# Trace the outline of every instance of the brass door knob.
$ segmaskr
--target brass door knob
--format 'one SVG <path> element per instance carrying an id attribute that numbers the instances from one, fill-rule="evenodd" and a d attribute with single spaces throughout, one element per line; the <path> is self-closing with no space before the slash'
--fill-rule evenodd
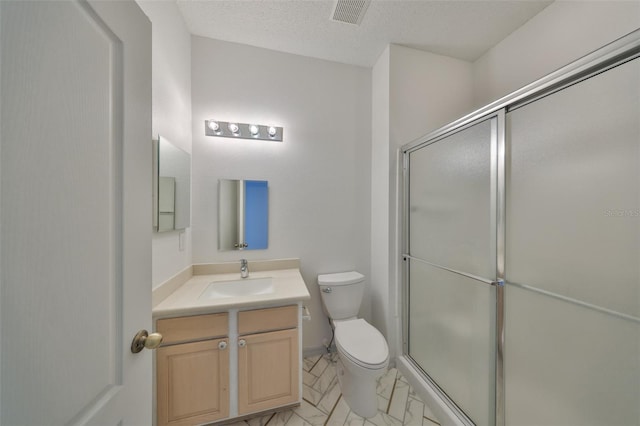
<path id="1" fill-rule="evenodd" d="M 162 343 L 163 337 L 160 333 L 153 333 L 149 334 L 146 330 L 140 330 L 135 336 L 132 342 L 131 347 L 131 353 L 137 353 L 141 352 L 143 348 L 152 349 L 156 349 Z"/>

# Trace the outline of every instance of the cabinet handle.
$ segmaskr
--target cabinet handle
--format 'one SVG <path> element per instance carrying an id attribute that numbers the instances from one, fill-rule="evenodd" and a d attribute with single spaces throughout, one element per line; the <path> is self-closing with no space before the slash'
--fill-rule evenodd
<path id="1" fill-rule="evenodd" d="M 227 342 L 225 341 L 221 341 L 220 343 L 219 341 L 218 347 L 221 351 L 222 350 L 226 349 L 227 345 Z"/>
<path id="2" fill-rule="evenodd" d="M 246 341 L 243 339 L 239 340 L 238 343 L 239 347 L 241 347 L 241 348 L 246 346 Z"/>

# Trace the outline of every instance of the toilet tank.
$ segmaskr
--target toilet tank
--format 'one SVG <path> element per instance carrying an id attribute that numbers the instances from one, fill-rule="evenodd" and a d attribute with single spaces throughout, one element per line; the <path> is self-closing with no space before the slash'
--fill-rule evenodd
<path id="1" fill-rule="evenodd" d="M 335 273 L 318 275 L 318 284 L 320 288 L 323 302 L 328 314 L 331 319 L 337 320 L 357 317 L 364 291 L 364 275 L 354 271 L 349 272 Z"/>

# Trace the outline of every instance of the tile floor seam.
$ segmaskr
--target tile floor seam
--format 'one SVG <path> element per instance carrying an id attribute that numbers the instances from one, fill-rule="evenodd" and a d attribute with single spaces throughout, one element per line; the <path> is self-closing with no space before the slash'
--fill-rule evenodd
<path id="1" fill-rule="evenodd" d="M 404 408 L 402 411 L 402 417 L 401 419 L 388 412 L 387 414 L 393 418 L 400 421 L 404 426 L 404 419 L 405 419 L 408 407 L 409 396 L 408 393 L 409 392 L 407 389 L 407 397 L 404 404 Z M 409 386 L 407 382 L 397 377 L 396 380 L 396 384 L 398 380 L 399 381 L 408 386 Z M 392 399 L 390 399 L 388 410 L 389 412 L 391 405 Z M 395 394 L 395 385 L 393 393 Z"/>
<path id="2" fill-rule="evenodd" d="M 339 391 L 340 389 L 340 393 L 336 401 L 336 403 L 342 394 L 340 388 L 339 389 L 339 384 L 337 376 L 331 381 L 331 382 L 326 391 L 322 396 L 318 402 L 318 403 L 317 407 L 322 411 L 326 411 L 323 409 L 322 402 L 331 395 L 331 393 L 337 386 Z M 335 402 L 332 409 L 335 408 Z"/>
<path id="3" fill-rule="evenodd" d="M 309 386 L 313 386 L 313 383 L 314 385 L 318 378 L 318 377 L 306 370 L 303 370 L 303 377 L 305 372 L 306 373 L 312 377 L 312 380 L 310 384 L 304 383 Z"/>
<path id="4" fill-rule="evenodd" d="M 385 413 L 388 414 L 389 414 L 389 412 L 391 404 L 395 390 L 397 379 L 397 375 L 396 378 L 394 381 L 392 390 L 390 395 L 389 402 L 386 409 Z"/>
<path id="5" fill-rule="evenodd" d="M 387 413 L 388 416 L 400 422 L 404 425 L 404 415 L 402 419 L 400 419 L 397 417 L 391 414 Z M 405 408 L 406 410 L 406 407 Z"/>
<path id="6" fill-rule="evenodd" d="M 330 365 L 326 360 L 325 362 L 326 364 L 323 370 L 316 376 L 316 374 L 311 372 L 311 370 L 310 369 L 309 373 L 315 376 L 319 379 L 324 373 Z M 315 366 L 314 367 L 315 369 Z"/>
<path id="7" fill-rule="evenodd" d="M 316 405 L 312 402 L 303 397 L 303 399 L 302 397 L 303 401 L 305 401 L 316 408 L 317 408 L 317 405 Z"/>
<path id="8" fill-rule="evenodd" d="M 267 426 L 274 417 L 275 417 L 277 413 L 275 411 L 269 418 L 265 424 L 264 426 Z"/>
<path id="9" fill-rule="evenodd" d="M 337 377 L 337 372 L 336 374 L 335 368 L 330 365 L 327 365 L 321 374 L 314 383 L 314 384 L 309 387 L 319 392 L 324 394 L 325 391 L 330 388 L 331 385 Z M 325 383 L 327 376 L 332 376 L 328 383 Z M 326 386 L 323 392 L 322 385 Z M 333 373 L 328 369 L 333 369 Z"/>
<path id="10" fill-rule="evenodd" d="M 333 406 L 323 426 L 327 426 L 328 423 L 331 418 L 332 415 L 342 396 L 342 393 L 340 393 L 340 394 Z"/>
<path id="11" fill-rule="evenodd" d="M 426 416 L 423 416 L 423 418 L 428 420 L 439 425 L 441 424 L 437 421 Z"/>
<path id="12" fill-rule="evenodd" d="M 285 425 L 289 423 L 294 416 L 295 416 L 301 419 L 304 423 L 308 424 L 308 422 L 302 417 L 295 413 L 292 413 L 292 415 L 287 421 Z"/>
<path id="13" fill-rule="evenodd" d="M 314 369 L 317 364 L 323 357 L 322 354 L 321 357 L 320 355 L 316 361 L 315 361 L 313 365 L 309 370 L 309 372 L 312 372 L 310 371 Z"/>

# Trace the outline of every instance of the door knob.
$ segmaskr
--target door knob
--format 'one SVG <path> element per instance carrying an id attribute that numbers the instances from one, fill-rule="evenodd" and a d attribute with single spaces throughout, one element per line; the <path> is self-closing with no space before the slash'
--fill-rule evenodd
<path id="1" fill-rule="evenodd" d="M 240 341 L 239 339 L 238 346 L 242 348 L 246 346 L 246 341 L 243 339 L 241 339 Z"/>
<path id="2" fill-rule="evenodd" d="M 140 330 L 133 339 L 131 346 L 131 353 L 137 353 L 141 352 L 143 348 L 152 349 L 156 349 L 162 343 L 163 337 L 160 333 L 153 333 L 149 334 L 146 330 Z"/>

